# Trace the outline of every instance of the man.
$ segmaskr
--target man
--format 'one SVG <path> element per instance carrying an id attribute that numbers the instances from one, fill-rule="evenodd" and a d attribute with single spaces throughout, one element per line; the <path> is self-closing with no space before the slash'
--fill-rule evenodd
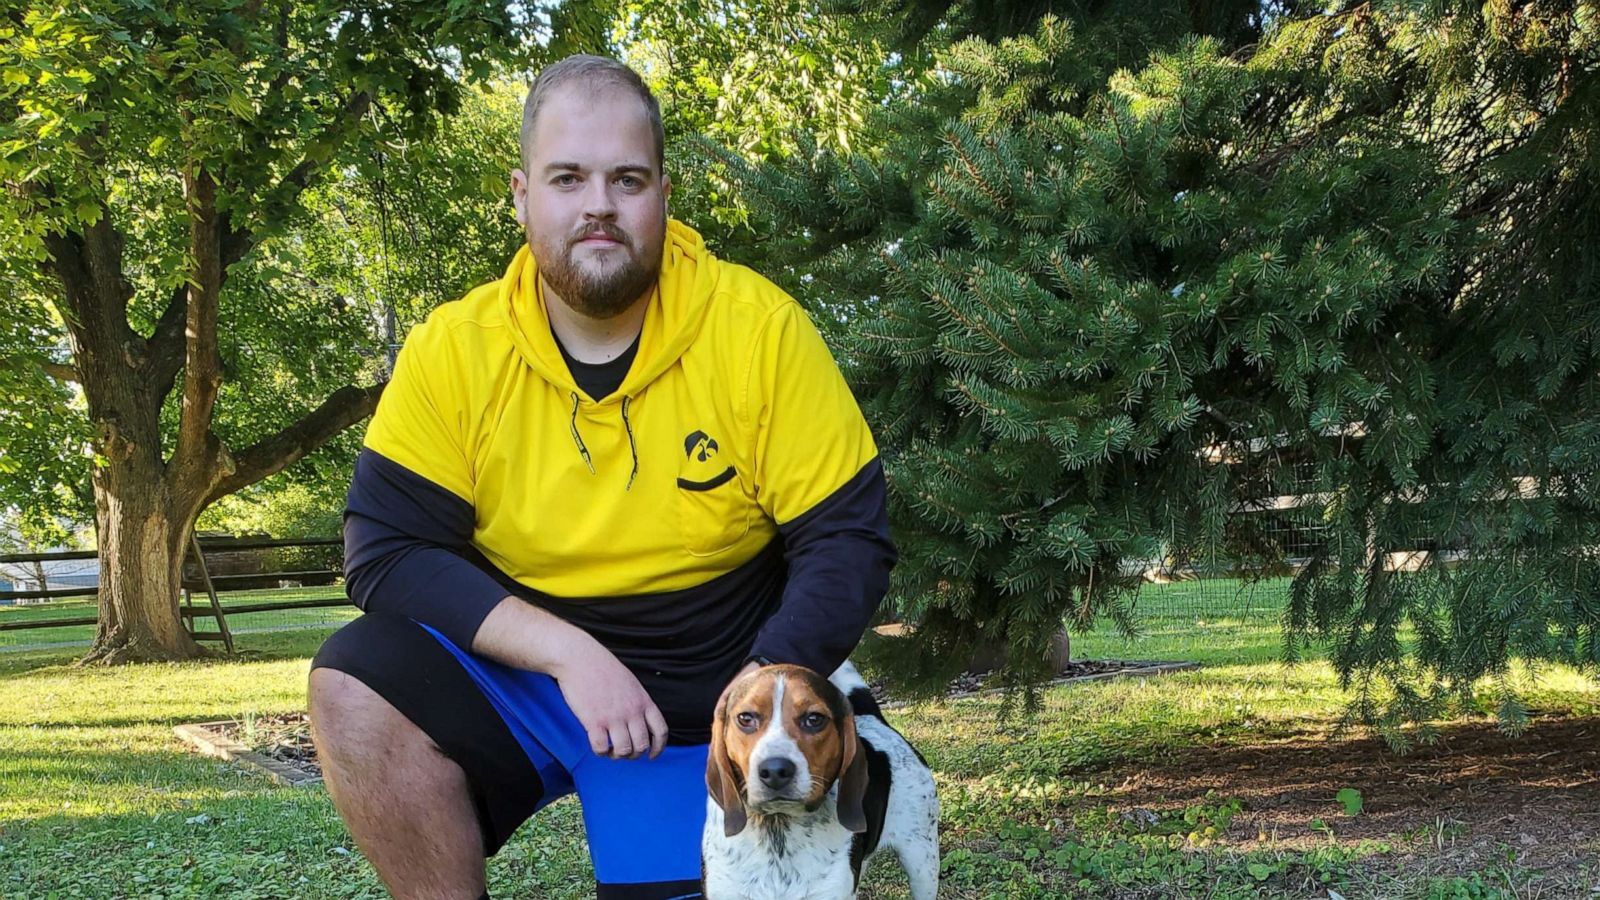
<path id="1" fill-rule="evenodd" d="M 309 704 L 328 790 L 358 844 L 396 898 L 486 897 L 484 862 L 536 809 L 571 791 L 580 796 L 601 899 L 699 897 L 699 839 L 705 808 L 704 770 L 714 699 L 741 670 L 764 662 L 799 663 L 827 673 L 849 655 L 885 591 L 895 552 L 888 538 L 884 480 L 870 432 L 819 335 L 795 302 L 752 271 L 715 259 L 695 232 L 668 217 L 660 109 L 635 72 L 611 60 L 580 55 L 547 67 L 532 86 L 524 113 L 521 169 L 511 173 L 514 207 L 528 239 L 500 280 L 443 306 L 411 333 L 367 434 L 349 495 L 345 524 L 347 590 L 366 614 L 332 636 L 312 663 Z"/>

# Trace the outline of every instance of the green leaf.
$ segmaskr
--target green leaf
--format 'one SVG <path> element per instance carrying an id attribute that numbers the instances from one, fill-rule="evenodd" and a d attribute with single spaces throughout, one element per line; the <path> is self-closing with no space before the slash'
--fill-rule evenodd
<path id="1" fill-rule="evenodd" d="M 1363 800 L 1361 792 L 1353 788 L 1344 788 L 1337 792 L 1335 799 L 1343 805 L 1346 815 L 1353 817 L 1359 815 L 1363 808 Z"/>

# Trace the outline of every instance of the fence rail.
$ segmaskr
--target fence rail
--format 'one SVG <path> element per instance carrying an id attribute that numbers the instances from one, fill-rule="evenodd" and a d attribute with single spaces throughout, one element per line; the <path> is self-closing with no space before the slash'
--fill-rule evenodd
<path id="1" fill-rule="evenodd" d="M 203 567 L 191 557 L 186 561 L 178 613 L 197 640 L 218 639 L 226 632 L 243 633 L 335 627 L 358 614 L 345 596 L 342 580 L 342 540 L 338 538 L 284 539 L 252 538 L 232 539 L 200 538 L 199 549 Z M 89 644 L 97 622 L 97 586 L 50 587 L 0 591 L 0 651 Z M 92 550 L 0 555 L 0 564 L 57 563 L 97 559 Z M 219 624 L 207 592 L 208 576 L 225 621 Z"/>

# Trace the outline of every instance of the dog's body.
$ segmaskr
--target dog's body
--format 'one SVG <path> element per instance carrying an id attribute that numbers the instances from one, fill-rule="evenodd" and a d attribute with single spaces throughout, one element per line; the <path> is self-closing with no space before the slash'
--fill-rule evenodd
<path id="1" fill-rule="evenodd" d="M 707 778 L 710 795 L 702 847 L 707 900 L 843 900 L 854 897 L 866 861 L 879 850 L 893 850 L 907 873 L 913 900 L 934 900 L 939 872 L 938 805 L 932 773 L 915 749 L 885 721 L 874 698 L 855 669 L 847 662 L 829 679 L 794 665 L 766 667 L 729 686 L 718 706 Z"/>

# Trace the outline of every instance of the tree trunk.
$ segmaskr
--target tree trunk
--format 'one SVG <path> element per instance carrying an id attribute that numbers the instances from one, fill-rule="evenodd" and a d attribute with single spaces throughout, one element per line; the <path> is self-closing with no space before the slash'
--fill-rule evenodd
<path id="1" fill-rule="evenodd" d="M 383 386 L 341 388 L 290 426 L 234 453 L 211 429 L 223 376 L 217 340 L 220 295 L 229 265 L 244 257 L 257 237 L 234 228 L 217 205 L 217 184 L 205 167 L 194 163 L 183 174 L 190 230 L 191 276 L 176 288 L 149 338 L 133 330 L 126 315 L 135 289 L 123 270 L 124 237 L 113 225 L 111 208 L 102 202 L 99 217 L 80 231 L 47 231 L 48 268 L 61 282 L 60 312 L 73 350 L 72 377 L 80 383 L 94 432 L 94 486 L 100 576 L 98 629 L 85 663 L 188 659 L 205 654 L 189 633 L 179 612 L 182 567 L 195 523 L 208 503 L 282 470 L 373 411 Z M 160 414 L 180 371 L 184 376 L 175 446 L 166 456 Z M 310 182 L 317 167 L 307 160 L 286 176 L 282 189 L 292 198 Z M 358 119 L 371 97 L 363 92 L 350 101 Z"/>
<path id="2" fill-rule="evenodd" d="M 83 662 L 117 663 L 196 658 L 205 652 L 191 637 L 178 611 L 182 565 L 197 514 L 177 514 L 162 478 L 139 477 L 138 467 L 125 465 L 99 468 L 94 477 L 100 579 L 98 628 L 94 644 Z"/>

